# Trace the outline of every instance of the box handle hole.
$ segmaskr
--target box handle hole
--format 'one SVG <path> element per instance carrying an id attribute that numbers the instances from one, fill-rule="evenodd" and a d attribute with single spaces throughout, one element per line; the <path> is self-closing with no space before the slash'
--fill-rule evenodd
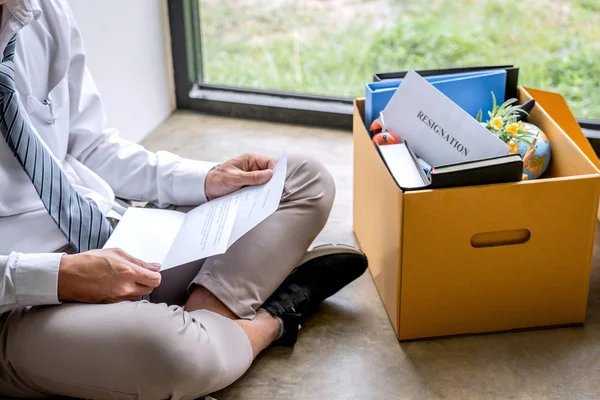
<path id="1" fill-rule="evenodd" d="M 527 229 L 518 229 L 514 230 L 510 230 L 479 233 L 474 235 L 471 240 L 471 245 L 475 248 L 493 247 L 500 246 L 504 246 L 527 243 L 531 236 L 531 232 Z"/>

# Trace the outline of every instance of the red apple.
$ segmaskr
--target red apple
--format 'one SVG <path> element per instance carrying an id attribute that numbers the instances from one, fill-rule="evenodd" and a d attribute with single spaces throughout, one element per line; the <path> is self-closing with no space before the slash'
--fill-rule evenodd
<path id="1" fill-rule="evenodd" d="M 370 127 L 370 130 L 371 134 L 376 134 L 382 132 L 383 128 L 379 120 L 380 119 L 377 119 L 373 121 Z"/>
<path id="2" fill-rule="evenodd" d="M 372 139 L 373 143 L 381 145 L 393 144 L 397 144 L 401 143 L 401 139 L 395 134 L 391 132 L 381 132 L 375 135 L 374 135 Z"/>

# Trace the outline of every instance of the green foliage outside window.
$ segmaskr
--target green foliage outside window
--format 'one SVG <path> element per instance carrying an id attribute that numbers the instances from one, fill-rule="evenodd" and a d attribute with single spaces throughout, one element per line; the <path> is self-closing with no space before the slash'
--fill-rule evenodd
<path id="1" fill-rule="evenodd" d="M 563 93 L 577 117 L 600 120 L 600 0 L 543 0 L 532 2 L 513 0 L 346 0 L 342 1 L 308 0 L 201 0 L 203 42 L 204 78 L 207 83 L 318 94 L 355 97 L 364 96 L 364 86 L 376 72 L 392 72 L 409 69 L 424 69 L 497 64 L 513 64 L 520 67 L 520 84 Z"/>

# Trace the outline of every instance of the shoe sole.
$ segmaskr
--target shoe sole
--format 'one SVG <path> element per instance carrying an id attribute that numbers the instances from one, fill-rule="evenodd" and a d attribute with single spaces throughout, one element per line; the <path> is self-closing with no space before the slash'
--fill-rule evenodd
<path id="1" fill-rule="evenodd" d="M 353 254 L 365 256 L 364 252 L 352 246 L 346 245 L 323 244 L 315 247 L 305 254 L 298 264 L 300 266 L 312 260 L 325 256 L 336 254 Z"/>

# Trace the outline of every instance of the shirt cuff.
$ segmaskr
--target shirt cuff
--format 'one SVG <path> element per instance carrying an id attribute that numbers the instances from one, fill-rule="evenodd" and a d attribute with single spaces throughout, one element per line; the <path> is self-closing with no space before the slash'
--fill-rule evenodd
<path id="1" fill-rule="evenodd" d="M 58 275 L 60 263 L 64 253 L 42 253 L 28 254 L 18 253 L 17 258 L 15 272 L 15 284 L 17 305 L 37 305 L 60 304 L 57 293 L 58 287 Z"/>
<path id="2" fill-rule="evenodd" d="M 177 205 L 199 205 L 207 202 L 205 191 L 205 182 L 208 172 L 219 164 L 211 162 L 182 159 L 173 175 L 173 194 L 175 199 L 177 199 Z"/>

